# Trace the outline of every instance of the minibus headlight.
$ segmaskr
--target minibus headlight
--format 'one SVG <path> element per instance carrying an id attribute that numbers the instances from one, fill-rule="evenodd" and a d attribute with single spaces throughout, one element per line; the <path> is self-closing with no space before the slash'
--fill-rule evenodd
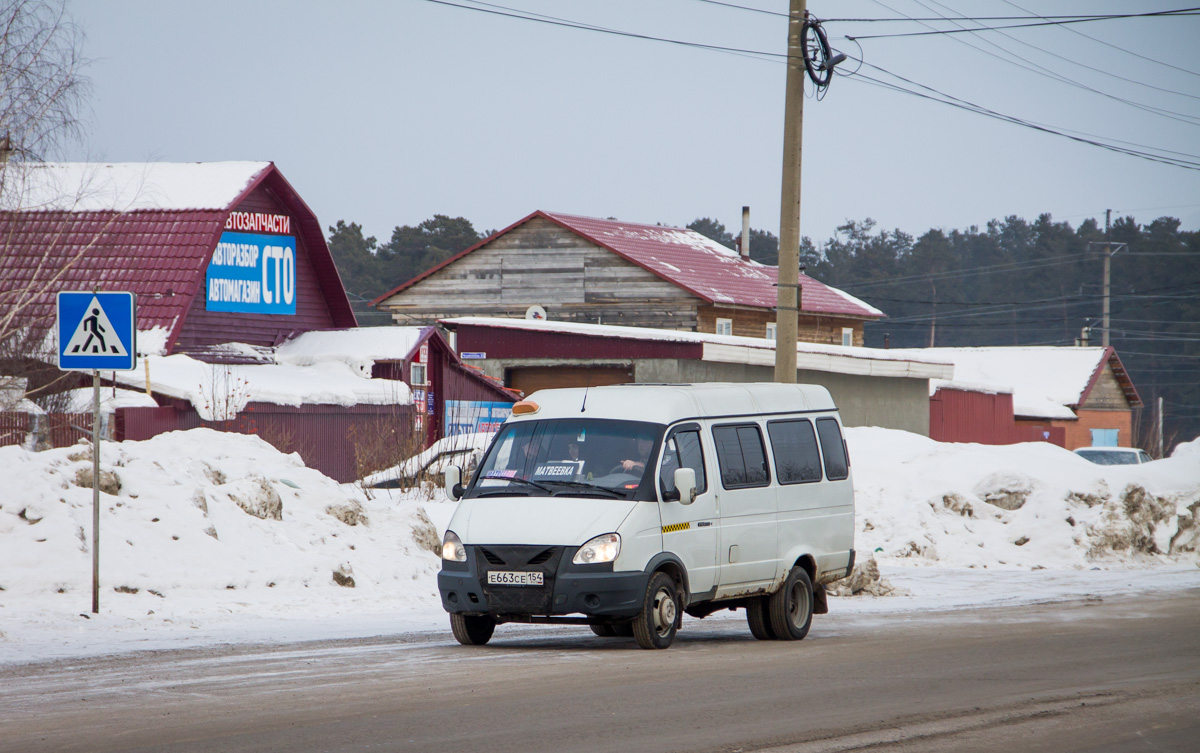
<path id="1" fill-rule="evenodd" d="M 464 562 L 467 560 L 465 549 L 459 537 L 452 531 L 448 530 L 445 535 L 442 547 L 442 559 L 455 562 Z"/>
<path id="2" fill-rule="evenodd" d="M 621 539 L 617 533 L 610 533 L 593 538 L 579 548 L 572 560 L 574 564 L 588 564 L 605 563 L 614 561 L 620 553 Z"/>

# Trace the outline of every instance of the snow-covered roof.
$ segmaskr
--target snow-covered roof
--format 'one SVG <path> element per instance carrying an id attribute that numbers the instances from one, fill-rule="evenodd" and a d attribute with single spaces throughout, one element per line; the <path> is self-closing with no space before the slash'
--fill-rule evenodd
<path id="1" fill-rule="evenodd" d="M 359 404 L 398 405 L 411 404 L 412 398 L 408 385 L 399 380 L 371 379 L 345 361 L 330 359 L 303 366 L 288 364 L 241 365 L 209 364 L 182 354 L 147 357 L 150 387 L 155 393 L 189 401 L 204 420 L 230 420 L 243 410 L 249 402 L 258 402 L 292 406 L 319 404 L 350 406 Z M 140 368 L 129 372 L 115 372 L 117 381 L 136 388 L 144 387 L 147 379 L 145 370 Z"/>
<path id="2" fill-rule="evenodd" d="M 277 363 L 303 366 L 330 359 L 343 361 L 370 377 L 372 364 L 378 361 L 406 359 L 422 338 L 431 328 L 424 327 L 385 326 L 336 330 L 308 331 L 276 347 L 275 356 Z"/>
<path id="3" fill-rule="evenodd" d="M 675 330 L 568 322 L 482 317 L 456 317 L 441 321 L 448 326 L 466 325 L 582 335 L 586 336 L 700 344 L 703 348 L 702 361 L 774 366 L 775 361 L 775 340 Z M 797 347 L 797 369 L 877 376 L 949 379 L 955 374 L 949 361 L 927 352 L 876 349 L 798 342 Z"/>
<path id="4" fill-rule="evenodd" d="M 150 209 L 160 210 L 227 209 L 271 162 L 231 161 L 227 162 L 185 163 L 33 163 L 8 166 L 5 170 L 4 190 L 0 195 L 0 207 L 9 210 L 32 211 L 58 210 L 65 211 L 90 211 Z"/>
<path id="5" fill-rule="evenodd" d="M 1072 409 L 1080 404 L 1093 380 L 1109 359 L 1110 350 L 1103 347 L 1071 347 L 1032 346 L 1028 347 L 1005 347 L 896 349 L 891 352 L 916 355 L 925 354 L 954 364 L 953 380 L 933 380 L 930 384 L 931 395 L 939 388 L 959 389 L 988 392 L 1013 393 L 1014 415 L 1021 417 L 1073 420 L 1076 416 Z"/>
<path id="6" fill-rule="evenodd" d="M 144 390 L 144 372 L 141 389 L 129 389 L 110 387 L 103 387 L 100 391 L 100 407 L 102 412 L 109 413 L 121 408 L 142 407 L 158 407 L 158 403 L 148 394 Z M 68 390 L 70 405 L 67 412 L 84 413 L 89 413 L 93 411 L 94 392 L 91 387 Z"/>

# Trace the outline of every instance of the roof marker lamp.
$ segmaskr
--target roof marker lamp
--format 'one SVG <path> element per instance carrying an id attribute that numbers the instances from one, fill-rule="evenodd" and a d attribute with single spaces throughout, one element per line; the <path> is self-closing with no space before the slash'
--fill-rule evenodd
<path id="1" fill-rule="evenodd" d="M 524 415 L 537 413 L 540 409 L 539 404 L 533 401 L 523 400 L 516 403 L 512 406 L 512 411 L 513 415 Z"/>
<path id="2" fill-rule="evenodd" d="M 442 547 L 442 559 L 454 562 L 466 562 L 467 559 L 465 549 L 459 537 L 452 531 L 448 530 L 445 535 Z"/>
<path id="3" fill-rule="evenodd" d="M 572 562 L 581 565 L 613 562 L 620 553 L 621 541 L 619 534 L 613 533 L 608 533 L 593 538 L 580 547 L 574 556 Z"/>

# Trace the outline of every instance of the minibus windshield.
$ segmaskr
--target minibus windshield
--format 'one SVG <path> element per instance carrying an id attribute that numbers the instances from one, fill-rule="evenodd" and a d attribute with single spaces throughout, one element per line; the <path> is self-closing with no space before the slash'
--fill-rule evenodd
<path id="1" fill-rule="evenodd" d="M 653 472 L 664 427 L 655 423 L 601 419 L 550 419 L 510 423 L 502 426 L 465 496 L 479 498 L 506 496 L 590 497 L 620 499 L 653 499 Z"/>

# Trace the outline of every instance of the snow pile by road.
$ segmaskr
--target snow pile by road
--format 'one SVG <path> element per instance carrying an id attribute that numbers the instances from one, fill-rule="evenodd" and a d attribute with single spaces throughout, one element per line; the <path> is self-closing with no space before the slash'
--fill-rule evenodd
<path id="1" fill-rule="evenodd" d="M 92 461 L 88 445 L 36 453 L 15 447 L 0 448 L 5 485 L 0 491 L 0 662 L 231 641 L 274 641 L 447 630 L 437 593 L 438 543 L 455 505 L 420 491 L 412 494 L 337 483 L 255 437 L 197 430 L 164 434 L 145 442 L 103 443 L 101 454 L 101 613 L 91 616 Z M 1002 447 L 944 444 L 901 431 L 852 427 L 846 431 L 855 477 L 857 512 L 856 547 L 864 564 L 873 552 L 883 577 L 911 593 L 911 599 L 845 600 L 838 609 L 886 611 L 956 607 L 1024 598 L 1056 582 L 1057 593 L 1068 593 L 1092 567 L 1124 573 L 1133 568 L 1175 569 L 1172 582 L 1200 586 L 1200 440 L 1184 446 L 1172 458 L 1140 466 L 1099 466 L 1046 443 Z"/>
<path id="2" fill-rule="evenodd" d="M 1060 448 L 1044 443 L 993 446 L 941 443 L 905 432 L 876 428 L 848 428 L 846 434 L 853 465 L 857 511 L 856 547 L 861 554 L 873 553 L 883 568 L 905 564 L 976 568 L 1077 569 L 1099 566 L 1131 566 L 1200 561 L 1200 439 L 1182 446 L 1173 457 L 1143 465 L 1101 467 Z"/>
<path id="3" fill-rule="evenodd" d="M 171 624 L 199 628 L 212 616 L 242 611 L 284 617 L 308 617 L 388 609 L 397 616 L 440 612 L 434 577 L 438 567 L 439 533 L 418 505 L 382 495 L 369 500 L 354 485 L 342 485 L 303 465 L 298 455 L 284 455 L 257 437 L 200 429 L 164 434 L 144 442 L 102 443 L 100 537 L 101 617 L 149 629 Z M 5 471 L 5 489 L 0 494 L 0 645 L 14 621 L 57 623 L 75 620 L 90 609 L 92 558 L 91 446 L 80 445 L 35 454 L 16 447 L 0 448 L 0 465 Z"/>

